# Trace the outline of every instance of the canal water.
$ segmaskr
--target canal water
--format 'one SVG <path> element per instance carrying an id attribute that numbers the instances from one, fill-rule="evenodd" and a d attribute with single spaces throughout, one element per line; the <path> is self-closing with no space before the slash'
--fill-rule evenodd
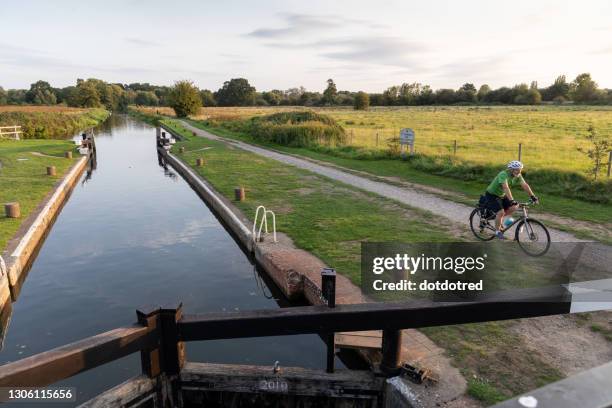
<path id="1" fill-rule="evenodd" d="M 96 130 L 97 168 L 88 179 L 85 174 L 57 219 L 32 266 L 15 303 L 0 359 L 3 364 L 136 321 L 136 308 L 147 305 L 175 305 L 182 301 L 185 313 L 277 308 L 278 304 L 248 258 L 208 208 L 180 176 L 159 166 L 155 145 L 155 128 L 124 116 L 113 116 Z M 187 359 L 191 361 L 273 365 L 278 359 L 281 366 L 324 367 L 325 347 L 317 335 L 294 336 L 201 342 L 186 344 Z M 77 387 L 78 404 L 140 372 L 139 354 L 135 354 L 56 384 Z"/>

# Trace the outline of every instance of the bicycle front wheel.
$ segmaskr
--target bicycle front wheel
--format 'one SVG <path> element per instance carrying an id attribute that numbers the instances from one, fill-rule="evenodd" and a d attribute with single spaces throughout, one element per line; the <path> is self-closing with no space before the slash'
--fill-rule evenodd
<path id="1" fill-rule="evenodd" d="M 551 241 L 549 232 L 545 226 L 540 222 L 534 219 L 526 219 L 519 222 L 516 227 L 515 238 L 522 250 L 528 255 L 537 257 L 545 254 L 549 250 Z"/>

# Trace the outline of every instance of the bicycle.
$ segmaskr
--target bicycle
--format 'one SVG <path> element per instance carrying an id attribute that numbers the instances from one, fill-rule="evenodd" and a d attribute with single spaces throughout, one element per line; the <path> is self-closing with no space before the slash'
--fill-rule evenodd
<path id="1" fill-rule="evenodd" d="M 514 239 L 526 254 L 535 257 L 544 255 L 549 250 L 551 242 L 550 234 L 545 225 L 541 222 L 533 218 L 529 217 L 528 208 L 537 203 L 530 201 L 523 203 L 519 203 L 519 208 L 514 214 L 519 213 L 511 224 L 505 227 L 503 231 L 507 231 L 511 228 L 516 225 Z M 495 213 L 479 204 L 477 204 L 475 209 L 471 213 L 469 219 L 471 230 L 477 238 L 483 241 L 490 241 L 496 237 L 495 218 Z"/>

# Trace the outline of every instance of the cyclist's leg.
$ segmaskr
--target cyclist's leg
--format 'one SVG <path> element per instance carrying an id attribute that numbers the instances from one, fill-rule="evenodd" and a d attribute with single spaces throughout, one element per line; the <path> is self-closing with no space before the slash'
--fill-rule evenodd
<path id="1" fill-rule="evenodd" d="M 502 206 L 504 210 L 505 216 L 509 216 L 513 214 L 516 210 L 518 207 L 518 205 L 511 205 L 511 200 L 504 196 L 502 199 Z"/>
<path id="2" fill-rule="evenodd" d="M 496 230 L 500 230 L 501 223 L 501 219 L 503 218 L 504 211 L 502 205 L 501 199 L 487 192 L 485 194 L 487 201 L 486 207 L 495 215 L 495 224 Z"/>

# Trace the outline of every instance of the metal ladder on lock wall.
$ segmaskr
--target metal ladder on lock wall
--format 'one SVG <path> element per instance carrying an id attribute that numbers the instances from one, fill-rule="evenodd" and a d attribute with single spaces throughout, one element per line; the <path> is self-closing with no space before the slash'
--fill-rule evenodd
<path id="1" fill-rule="evenodd" d="M 267 217 L 269 213 L 272 217 L 273 239 L 274 244 L 277 242 L 276 231 L 276 225 L 275 214 L 272 210 L 268 210 L 262 205 L 257 207 L 252 229 L 252 237 L 255 242 L 261 242 L 262 228 L 267 235 L 268 233 L 268 224 Z M 262 215 L 260 219 L 259 228 L 256 233 L 257 222 L 259 218 L 260 210 L 262 210 Z"/>

